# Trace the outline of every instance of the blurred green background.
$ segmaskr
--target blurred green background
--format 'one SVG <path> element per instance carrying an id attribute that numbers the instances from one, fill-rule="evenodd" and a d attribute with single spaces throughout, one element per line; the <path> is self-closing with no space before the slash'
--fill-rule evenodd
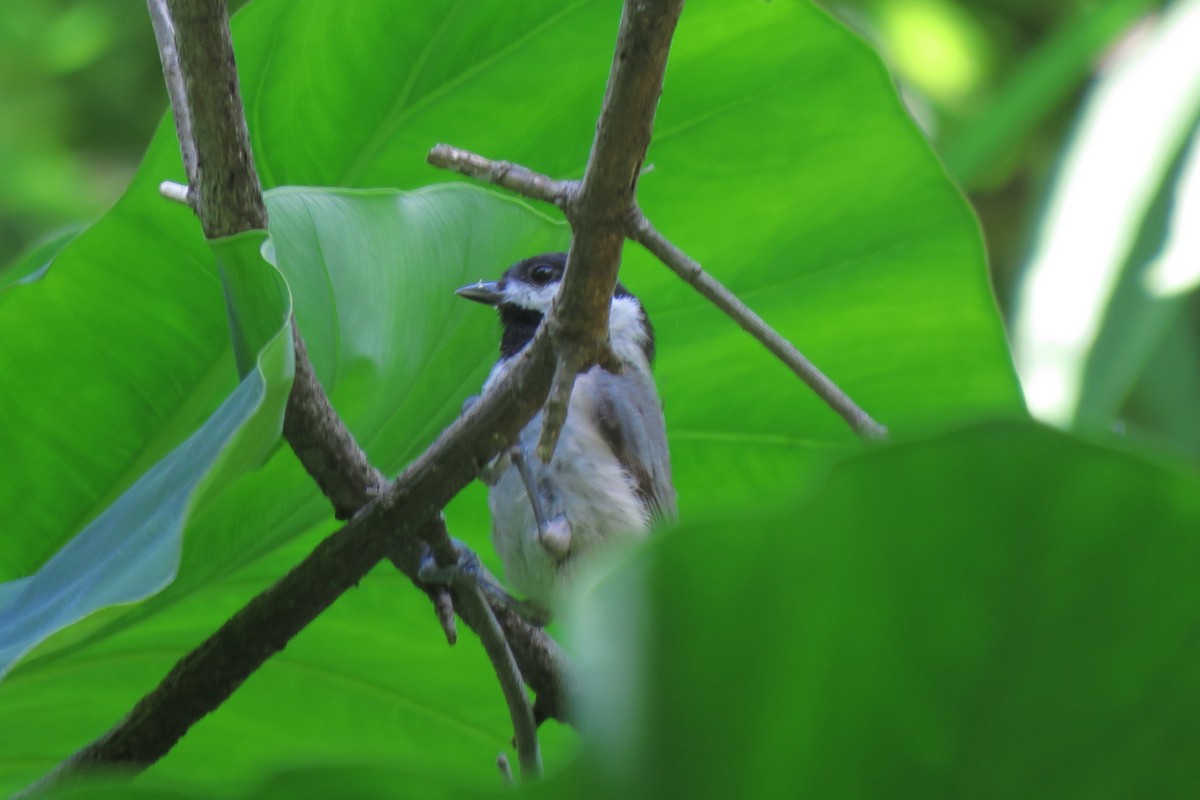
<path id="1" fill-rule="evenodd" d="M 887 61 L 914 116 L 977 211 L 986 235 L 995 289 L 1005 309 L 1012 306 L 1015 283 L 1054 168 L 1069 143 L 1072 126 L 1088 88 L 1111 53 L 1132 37 L 1167 4 L 1153 0 L 984 0 L 978 3 L 949 0 L 857 0 L 825 3 L 825 7 L 867 38 Z"/>
<path id="2" fill-rule="evenodd" d="M 92 221 L 114 202 L 127 184 L 164 109 L 166 96 L 145 4 L 136 0 L 16 0 L 0 5 L 0 264 L 5 264 L 30 243 L 57 228 Z"/>

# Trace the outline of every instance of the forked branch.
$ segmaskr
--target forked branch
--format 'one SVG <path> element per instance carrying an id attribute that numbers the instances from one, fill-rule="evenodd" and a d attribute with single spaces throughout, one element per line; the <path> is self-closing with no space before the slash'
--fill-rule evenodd
<path id="1" fill-rule="evenodd" d="M 642 245 L 663 263 L 763 345 L 798 376 L 862 438 L 871 440 L 887 438 L 887 429 L 873 419 L 796 348 L 736 296 L 681 250 L 659 234 L 636 205 L 631 205 L 626 211 L 621 228 L 624 235 Z M 506 188 L 530 198 L 552 203 L 564 209 L 571 221 L 570 204 L 563 198 L 571 198 L 578 191 L 575 181 L 558 181 L 519 165 L 492 161 L 482 156 L 440 143 L 427 154 L 427 161 L 432 165 Z"/>

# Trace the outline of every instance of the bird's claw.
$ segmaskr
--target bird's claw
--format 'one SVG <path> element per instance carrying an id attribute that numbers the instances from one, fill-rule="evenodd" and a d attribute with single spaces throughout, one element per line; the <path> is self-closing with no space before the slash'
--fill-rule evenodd
<path id="1" fill-rule="evenodd" d="M 467 548 L 458 546 L 456 542 L 457 562 L 448 565 L 438 564 L 432 552 L 425 552 L 418 569 L 418 577 L 421 582 L 433 586 L 461 587 L 465 583 L 471 583 L 481 574 L 482 566 L 476 554 Z"/>
<path id="2" fill-rule="evenodd" d="M 451 565 L 438 564 L 431 551 L 425 554 L 418 569 L 418 578 L 422 583 L 432 586 L 445 586 L 456 590 L 479 591 L 489 605 L 509 610 L 530 624 L 540 628 L 548 625 L 551 620 L 551 614 L 539 604 L 529 600 L 518 600 L 503 588 L 482 564 L 474 552 L 456 541 L 455 546 L 459 559 Z"/>

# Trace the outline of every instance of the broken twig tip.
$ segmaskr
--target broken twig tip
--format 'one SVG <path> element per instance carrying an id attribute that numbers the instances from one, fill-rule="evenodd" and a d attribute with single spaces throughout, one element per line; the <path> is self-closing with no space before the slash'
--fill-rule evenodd
<path id="1" fill-rule="evenodd" d="M 189 188 L 187 185 L 169 181 L 162 181 L 159 186 L 160 195 L 167 199 L 190 207 L 191 203 L 189 195 Z"/>
<path id="2" fill-rule="evenodd" d="M 453 646 L 457 644 L 457 632 L 455 618 L 455 611 L 451 594 L 448 590 L 443 588 L 436 591 L 434 599 L 435 612 L 446 638 L 448 645 Z"/>
<path id="3" fill-rule="evenodd" d="M 497 767 L 500 773 L 505 786 L 513 786 L 515 783 L 511 767 L 506 754 L 501 753 L 497 756 L 496 763 Z"/>
<path id="4" fill-rule="evenodd" d="M 566 420 L 570 400 L 578 370 L 560 360 L 556 368 L 550 391 L 544 407 L 541 432 L 536 450 L 537 457 L 545 464 L 550 463 Z"/>

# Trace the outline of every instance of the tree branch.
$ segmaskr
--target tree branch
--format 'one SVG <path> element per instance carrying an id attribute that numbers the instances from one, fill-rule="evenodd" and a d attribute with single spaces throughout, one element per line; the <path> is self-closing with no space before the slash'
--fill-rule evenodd
<path id="1" fill-rule="evenodd" d="M 173 26 L 186 111 L 183 118 L 190 123 L 195 155 L 195 176 L 189 174 L 189 185 L 206 238 L 215 239 L 254 229 L 266 230 L 267 216 L 250 149 L 224 0 L 164 0 Z M 169 66 L 164 66 L 164 75 L 173 74 Z"/>
<path id="2" fill-rule="evenodd" d="M 383 538 L 362 535 L 372 520 L 366 515 L 354 520 L 318 545 L 297 567 L 231 617 L 220 629 L 177 663 L 155 689 L 140 700 L 123 720 L 101 737 L 69 758 L 32 788 L 32 792 L 54 785 L 65 777 L 100 767 L 121 767 L 140 770 L 165 755 L 196 721 L 217 708 L 247 677 L 313 619 L 383 557 Z M 397 532 L 401 537 L 413 533 L 406 529 Z"/>
<path id="3" fill-rule="evenodd" d="M 309 472 L 332 500 L 338 515 L 354 517 L 272 587 L 257 596 L 186 657 L 109 732 L 69 758 L 32 788 L 41 790 L 71 775 L 103 765 L 142 769 L 167 753 L 192 724 L 220 705 L 244 680 L 384 557 L 389 557 L 415 582 L 424 547 L 422 526 L 474 478 L 474 465 L 488 459 L 510 442 L 541 406 L 555 368 L 548 333 L 538 336 L 519 360 L 510 378 L 484 396 L 387 488 L 332 408 L 307 359 L 303 341 L 293 326 L 297 372 L 286 410 L 284 433 Z M 164 0 L 168 17 L 164 26 L 161 0 L 148 0 L 158 28 L 173 103 L 181 103 L 179 131 L 192 130 L 198 155 L 194 173 L 189 174 L 189 192 L 208 238 L 265 227 L 267 220 L 242 113 L 224 3 L 214 0 Z M 544 632 L 505 616 L 503 626 L 521 670 L 536 693 L 555 692 L 543 703 L 565 717 L 561 655 Z M 468 611 L 463 620 L 477 630 L 488 621 Z"/>
<path id="4" fill-rule="evenodd" d="M 199 217 L 207 239 L 211 239 L 266 227 L 268 218 L 246 128 L 224 2 L 217 0 L 146 0 L 159 49 L 188 183 L 186 198 Z M 347 519 L 385 485 L 386 479 L 374 469 L 332 407 L 307 356 L 306 347 L 293 318 L 291 322 L 296 371 L 285 412 L 284 435 L 311 476 L 333 504 L 337 519 Z M 178 201 L 180 193 L 173 183 L 163 192 Z"/>
<path id="5" fill-rule="evenodd" d="M 623 235 L 639 243 L 764 346 L 799 377 L 864 439 L 884 439 L 888 429 L 874 420 L 794 346 L 691 258 L 659 234 L 637 206 L 633 205 L 627 210 L 623 225 Z M 575 190 L 576 182 L 556 180 L 509 162 L 494 162 L 482 156 L 439 143 L 427 154 L 427 162 L 432 165 L 504 187 L 530 198 L 562 205 L 560 198 L 570 197 Z"/>
<path id="6" fill-rule="evenodd" d="M 514 735 L 522 777 L 526 782 L 542 777 L 543 766 L 537 735 L 538 725 L 527 697 L 518 664 L 508 644 L 499 622 L 478 588 L 474 587 L 458 593 L 459 604 L 469 606 L 472 614 L 486 621 L 476 629 L 497 675 L 514 725 Z"/>
<path id="7" fill-rule="evenodd" d="M 546 404 L 537 456 L 549 462 L 565 419 L 576 375 L 596 364 L 615 372 L 620 364 L 611 352 L 608 339 L 608 312 L 617 278 L 625 236 L 623 218 L 634 203 L 637 181 L 649 143 L 672 38 L 684 0 L 625 0 L 617 41 L 596 133 L 583 178 L 577 187 L 566 183 L 564 211 L 574 233 L 557 302 L 558 309 L 546 321 L 559 352 L 553 390 Z"/>
<path id="8" fill-rule="evenodd" d="M 175 41 L 175 32 L 166 0 L 148 0 L 147 4 L 155 36 L 171 107 L 183 163 L 189 186 L 198 185 L 197 156 L 188 104 Z M 185 186 L 183 195 L 171 188 L 171 199 L 191 205 L 193 200 Z M 170 186 L 178 188 L 178 183 Z"/>
<path id="9" fill-rule="evenodd" d="M 537 736 L 538 725 L 525 693 L 520 670 L 497 619 L 477 586 L 465 586 L 457 593 L 458 605 L 471 610 L 466 612 L 485 621 L 477 628 L 481 641 L 499 679 L 514 727 L 514 735 L 522 777 L 526 782 L 542 776 L 542 762 Z"/>
<path id="10" fill-rule="evenodd" d="M 190 654 L 112 730 L 65 762 L 38 785 L 43 787 L 77 771 L 104 764 L 141 768 L 165 754 L 193 723 L 221 704 L 249 675 L 385 556 L 416 581 L 425 535 L 441 559 L 449 539 L 423 530 L 452 497 L 474 479 L 475 469 L 511 443 L 543 404 L 556 374 L 592 363 L 614 364 L 607 345 L 607 316 L 624 238 L 624 216 L 632 206 L 636 181 L 647 146 L 669 45 L 683 0 L 627 0 L 597 135 L 582 185 L 562 198 L 575 231 L 566 278 L 555 309 L 510 370 L 393 482 L 385 487 L 331 407 L 306 359 L 303 342 L 293 327 L 298 372 L 287 407 L 284 433 L 340 515 L 354 516 L 271 588 L 256 597 Z M 190 128 L 196 148 L 195 172 L 189 172 L 189 193 L 209 239 L 265 227 L 267 220 L 241 107 L 224 3 L 217 0 L 165 0 L 175 35 L 159 37 L 169 84 L 177 51 L 182 90 L 172 88 L 172 102 L 183 108 L 181 132 Z M 537 693 L 536 715 L 565 718 L 568 663 L 549 637 L 524 623 L 508 609 L 494 609 L 524 679 Z M 467 604 L 458 613 L 477 631 L 489 623 L 482 611 Z M 152 14 L 162 12 L 157 0 L 149 0 Z"/>
<path id="11" fill-rule="evenodd" d="M 486 393 L 374 501 L 363 508 L 350 522 L 323 542 L 275 585 L 258 595 L 208 639 L 176 664 L 160 684 L 109 732 L 71 757 L 36 785 L 34 791 L 54 784 L 68 776 L 103 765 L 141 769 L 163 756 L 194 723 L 220 705 L 251 674 L 384 557 L 390 557 L 415 581 L 423 551 L 421 536 L 424 523 L 474 478 L 474 465 L 501 449 L 497 442 L 514 436 L 537 411 L 548 388 L 553 362 L 549 337 L 542 332 L 518 359 L 511 376 Z M 503 626 L 509 636 L 527 635 L 529 640 L 514 647 L 514 657 L 537 652 L 546 642 L 511 620 Z M 525 679 L 541 693 L 536 667 Z M 485 622 L 469 617 L 460 607 L 460 614 L 475 630 Z M 554 699 L 555 707 L 565 708 L 562 699 Z M 547 687 L 561 691 L 561 681 Z"/>
<path id="12" fill-rule="evenodd" d="M 348 519 L 387 486 L 386 478 L 373 466 L 333 407 L 317 378 L 313 367 L 308 358 L 306 346 L 293 318 L 292 323 L 295 369 L 292 388 L 288 396 L 283 425 L 283 434 L 307 471 L 333 505 L 336 517 L 341 520 Z"/>
<path id="13" fill-rule="evenodd" d="M 557 181 L 520 165 L 505 161 L 494 161 L 464 150 L 444 144 L 436 144 L 426 157 L 428 164 L 510 189 L 528 197 L 561 207 L 565 206 L 568 198 L 577 191 L 578 181 Z"/>
<path id="14" fill-rule="evenodd" d="M 643 246 L 669 268 L 767 348 L 849 424 L 858 435 L 865 439 L 884 439 L 888 429 L 874 420 L 791 344 L 722 284 L 702 269 L 701 265 L 663 237 L 638 208 L 633 208 L 627 218 L 627 236 Z"/>

